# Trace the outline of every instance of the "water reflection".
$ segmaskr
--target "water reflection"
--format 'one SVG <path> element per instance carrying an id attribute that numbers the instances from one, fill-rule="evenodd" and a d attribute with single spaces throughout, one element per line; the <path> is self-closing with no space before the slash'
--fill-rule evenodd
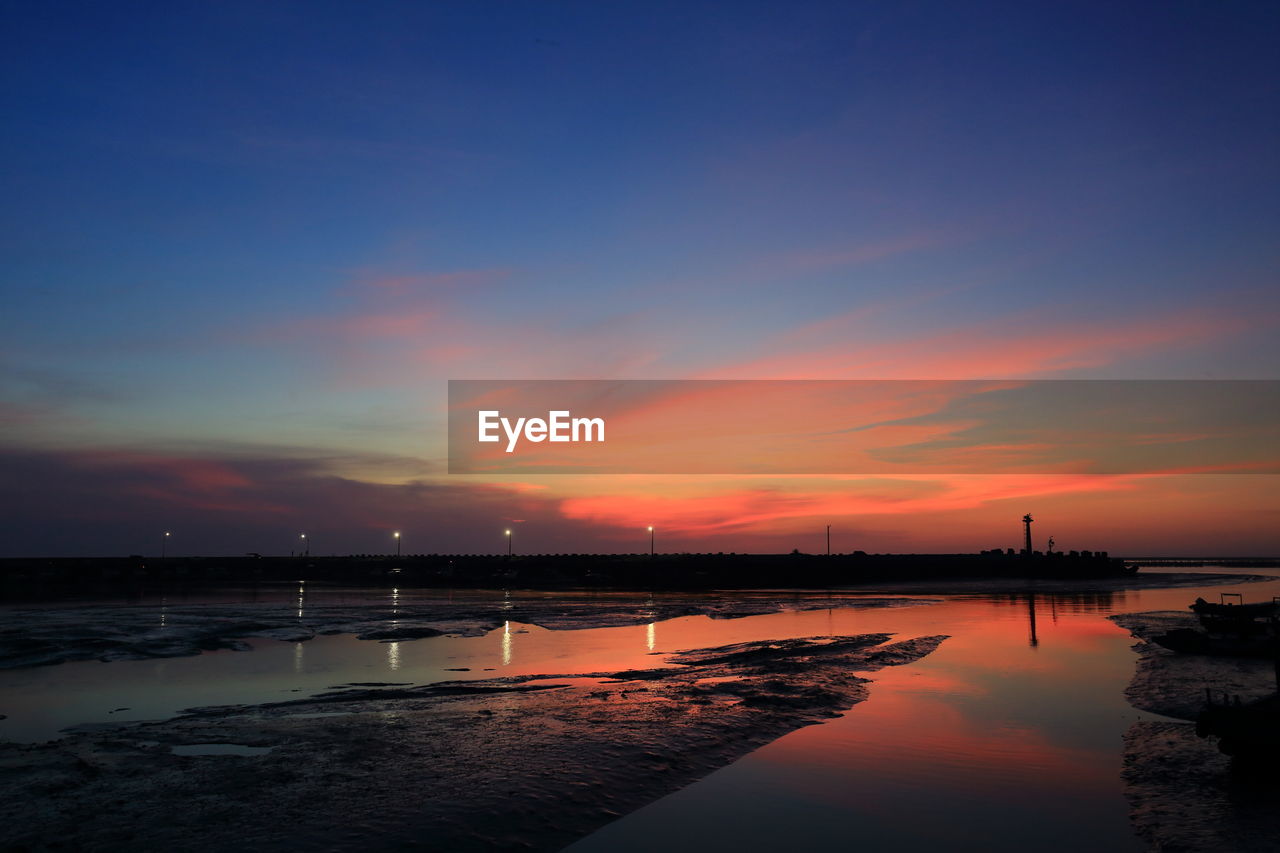
<path id="1" fill-rule="evenodd" d="M 1110 612 L 1183 609 L 1199 594 L 1216 598 L 1219 589 L 1243 591 L 1249 601 L 1280 594 L 1280 583 L 1241 586 L 1065 594 L 1035 593 L 934 596 L 944 603 L 908 608 L 791 612 L 728 620 L 693 616 L 663 621 L 664 649 L 697 648 L 763 639 L 882 632 L 901 638 L 942 633 L 950 635 L 937 652 L 913 665 L 871 673 L 870 698 L 841 719 L 799 730 L 693 785 L 611 825 L 582 850 L 650 850 L 679 827 L 682 848 L 735 849 L 845 847 L 853 833 L 865 849 L 955 849 L 989 841 L 988 850 L 1065 849 L 1128 850 L 1132 845 L 1120 783 L 1120 735 L 1138 715 L 1122 698 L 1135 663 L 1128 634 L 1103 618 Z M 439 681 L 512 675 L 609 671 L 657 666 L 656 621 L 642 609 L 640 617 L 623 627 L 552 631 L 506 619 L 496 645 L 491 637 L 437 637 L 402 646 L 327 635 L 299 644 L 255 639 L 253 653 L 224 651 L 167 661 L 89 662 L 0 673 L 8 720 L 0 721 L 0 737 L 45 739 L 63 725 L 164 717 L 194 705 L 265 702 L 320 692 L 335 683 L 371 680 Z M 518 617 L 518 603 L 539 594 L 424 591 L 398 588 L 345 591 L 300 582 L 276 586 L 266 598 L 284 606 L 326 605 L 344 596 L 379 609 L 424 599 L 495 602 Z M 566 610 L 593 597 L 564 596 Z M 513 642 L 521 634 L 521 659 L 514 660 Z"/>
<path id="2" fill-rule="evenodd" d="M 1032 648 L 1038 648 L 1043 638 L 1043 626 L 1041 621 L 1047 610 L 1050 624 L 1057 625 L 1061 613 L 1073 616 L 1081 614 L 1105 614 L 1125 612 L 1131 609 L 1143 609 L 1142 605 L 1128 601 L 1125 591 L 1094 591 L 1090 592 L 1016 593 L 977 595 L 971 596 L 970 600 L 979 601 L 1001 610 L 1006 608 L 1022 610 L 1026 625 L 1026 645 Z M 1159 592 L 1167 595 L 1171 593 L 1180 601 L 1186 594 L 1175 590 L 1148 590 L 1147 595 Z"/>
<path id="3" fill-rule="evenodd" d="M 1036 626 L 1036 611 L 1035 606 L 1036 598 L 1034 594 L 1028 595 L 1029 638 L 1029 645 L 1034 648 L 1039 645 Z"/>
<path id="4" fill-rule="evenodd" d="M 753 849 L 842 849 L 854 838 L 863 849 L 910 851 L 965 849 L 992 851 L 1140 851 L 1145 846 L 1132 834 L 1121 778 L 1120 738 L 1134 721 L 1153 717 L 1131 708 L 1122 694 L 1135 669 L 1130 636 L 1104 617 L 1115 612 L 1185 609 L 1198 593 L 1186 588 L 1064 594 L 1036 593 L 954 596 L 941 605 L 901 610 L 828 611 L 822 623 L 830 634 L 894 631 L 900 638 L 938 632 L 952 635 L 935 653 L 916 663 L 871 674 L 870 697 L 836 721 L 795 731 L 688 787 L 619 820 L 568 848 L 567 853 L 641 853 L 663 844 L 677 826 L 682 848 L 716 850 Z M 1280 591 L 1280 582 L 1243 587 L 1247 599 L 1265 599 Z M 678 647 L 698 645 L 681 635 Z"/>

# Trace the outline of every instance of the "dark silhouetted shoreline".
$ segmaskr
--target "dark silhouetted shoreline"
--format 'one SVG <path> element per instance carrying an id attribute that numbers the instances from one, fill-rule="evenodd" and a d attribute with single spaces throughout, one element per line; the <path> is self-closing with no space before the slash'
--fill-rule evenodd
<path id="1" fill-rule="evenodd" d="M 628 589 L 793 588 L 831 588 L 885 580 L 953 579 L 987 577 L 1030 578 L 1091 578 L 1124 576 L 1137 570 L 1135 563 L 1099 552 L 1033 554 L 992 551 L 975 554 L 840 554 L 833 555 L 704 553 L 656 554 L 412 555 L 399 556 L 363 555 L 321 557 L 213 557 L 30 558 L 0 560 L 0 584 L 9 592 L 26 588 L 66 589 L 71 586 L 170 583 L 243 583 L 305 580 L 336 583 L 393 584 L 406 587 L 563 589 L 589 587 Z"/>

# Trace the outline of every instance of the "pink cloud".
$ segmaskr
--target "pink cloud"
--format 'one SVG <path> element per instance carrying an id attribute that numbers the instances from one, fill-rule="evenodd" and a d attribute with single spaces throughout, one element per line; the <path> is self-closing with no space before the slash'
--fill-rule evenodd
<path id="1" fill-rule="evenodd" d="M 1229 335 L 1257 324 L 1257 319 L 1189 309 L 1130 322 L 1102 321 L 1085 326 L 1053 326 L 1025 318 L 1005 318 L 1001 322 L 887 340 L 866 340 L 851 329 L 847 339 L 815 347 L 804 345 L 805 333 L 793 330 L 762 347 L 775 353 L 704 371 L 698 378 L 847 378 L 978 379 L 1021 377 L 1100 367 L 1113 363 L 1118 356 L 1172 348 Z M 820 321 L 823 332 L 829 332 L 829 321 Z"/>

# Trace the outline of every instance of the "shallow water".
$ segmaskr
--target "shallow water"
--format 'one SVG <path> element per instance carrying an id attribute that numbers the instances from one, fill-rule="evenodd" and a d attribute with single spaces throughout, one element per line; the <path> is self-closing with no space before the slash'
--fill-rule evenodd
<path id="1" fill-rule="evenodd" d="M 626 816 L 570 847 L 576 852 L 698 846 L 702 851 L 852 846 L 881 850 L 917 850 L 929 848 L 1141 850 L 1129 826 L 1119 775 L 1121 735 L 1136 719 L 1158 719 L 1131 708 L 1122 696 L 1136 662 L 1127 633 L 1105 619 L 1109 613 L 1184 608 L 1195 596 L 1237 590 L 1253 601 L 1280 594 L 1280 578 L 1262 584 L 1085 594 L 924 596 L 945 600 L 927 606 L 865 610 L 833 609 L 726 619 L 692 616 L 639 626 L 556 631 L 511 622 L 485 636 L 378 643 L 339 635 L 299 643 L 253 640 L 254 652 L 215 651 L 195 657 L 139 661 L 87 662 L 0 672 L 0 737 L 26 741 L 53 738 L 64 727 L 83 723 L 165 718 L 191 706 L 281 701 L 356 682 L 423 682 L 530 674 L 568 674 L 659 666 L 663 653 L 744 641 L 830 634 L 893 632 L 901 639 L 940 632 L 952 635 L 935 653 L 914 664 L 873 673 L 869 699 L 837 720 L 796 731 L 670 796 Z M 329 598 L 386 602 L 387 590 L 328 592 Z M 230 591 L 215 600 L 236 600 Z"/>
<path id="2" fill-rule="evenodd" d="M 927 608 L 857 613 L 860 631 L 892 624 L 903 634 L 950 632 L 953 637 L 921 662 L 872 674 L 870 697 L 839 719 L 791 733 L 682 790 L 618 820 L 566 849 L 574 853 L 651 850 L 678 837 L 680 846 L 702 851 L 842 848 L 913 851 L 943 849 L 1140 851 L 1146 847 L 1131 831 L 1121 781 L 1121 736 L 1135 720 L 1163 718 L 1134 709 L 1122 697 L 1136 663 L 1129 634 L 1104 618 L 1111 613 L 1183 608 L 1199 594 L 1216 601 L 1219 591 L 1240 591 L 1249 600 L 1265 600 L 1280 593 L 1280 581 L 1218 587 L 1136 590 L 1090 596 L 966 596 Z"/>

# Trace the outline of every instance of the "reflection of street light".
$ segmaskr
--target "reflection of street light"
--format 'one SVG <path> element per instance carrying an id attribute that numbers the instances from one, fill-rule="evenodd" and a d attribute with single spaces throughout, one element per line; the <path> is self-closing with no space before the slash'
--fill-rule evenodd
<path id="1" fill-rule="evenodd" d="M 303 533 L 299 535 L 302 542 L 303 556 L 309 556 L 309 545 L 307 541 L 307 534 Z"/>
<path id="2" fill-rule="evenodd" d="M 508 540 L 508 557 L 510 558 L 512 555 L 512 531 L 509 529 L 505 529 L 505 534 Z"/>
<path id="3" fill-rule="evenodd" d="M 654 555 L 654 527 L 651 525 L 647 527 L 650 534 L 650 554 L 652 558 Z"/>
<path id="4" fill-rule="evenodd" d="M 167 541 L 170 536 L 170 532 L 166 531 L 163 535 L 162 542 L 162 559 L 166 557 L 167 553 Z"/>
<path id="5" fill-rule="evenodd" d="M 398 559 L 401 554 L 401 534 L 398 530 L 392 534 L 396 541 L 396 555 Z"/>

